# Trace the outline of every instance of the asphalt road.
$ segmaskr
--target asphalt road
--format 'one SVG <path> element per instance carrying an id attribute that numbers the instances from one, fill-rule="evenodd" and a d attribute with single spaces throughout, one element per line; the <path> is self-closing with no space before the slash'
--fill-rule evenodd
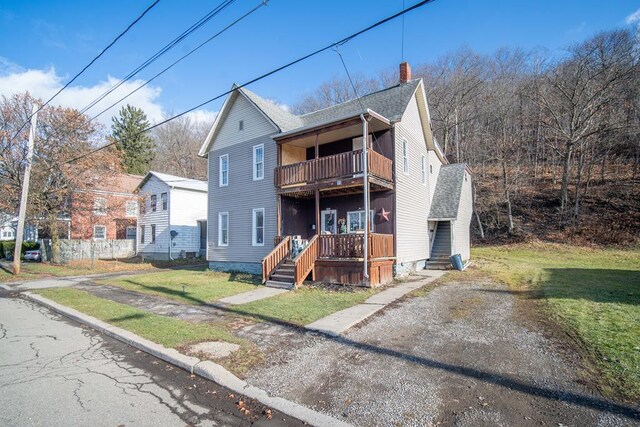
<path id="1" fill-rule="evenodd" d="M 185 425 L 262 426 L 303 425 L 298 421 L 273 410 L 268 417 L 268 409 L 258 402 L 243 398 L 209 381 L 195 377 L 156 358 L 55 315 L 43 308 L 19 298 L 0 297 L 0 425 L 22 426 L 37 425 L 104 425 L 108 426 L 133 425 Z"/>

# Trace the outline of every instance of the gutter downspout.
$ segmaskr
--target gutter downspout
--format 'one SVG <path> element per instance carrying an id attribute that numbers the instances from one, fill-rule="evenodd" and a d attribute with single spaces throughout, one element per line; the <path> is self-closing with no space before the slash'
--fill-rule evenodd
<path id="1" fill-rule="evenodd" d="M 171 206 L 170 201 L 171 197 L 171 193 L 173 189 L 174 188 L 170 186 L 167 195 L 167 212 L 168 230 L 169 236 L 168 234 L 169 247 L 168 252 L 169 261 L 173 261 L 172 254 L 172 248 L 173 240 L 171 234 L 170 210 Z"/>
<path id="2" fill-rule="evenodd" d="M 368 171 L 368 123 L 363 113 L 360 117 L 362 121 L 363 145 L 363 155 L 364 195 L 364 208 L 365 212 L 364 227 L 364 231 L 363 250 L 364 254 L 363 271 L 363 276 L 366 284 L 369 278 L 368 271 L 368 247 L 369 225 L 369 194 Z"/>

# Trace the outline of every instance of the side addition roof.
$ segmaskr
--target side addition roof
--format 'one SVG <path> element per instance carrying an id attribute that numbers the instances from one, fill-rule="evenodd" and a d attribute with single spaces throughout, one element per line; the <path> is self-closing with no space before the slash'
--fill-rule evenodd
<path id="1" fill-rule="evenodd" d="M 207 192 L 207 182 L 188 178 L 171 175 L 153 171 L 150 170 L 138 186 L 136 190 L 140 190 L 152 176 L 154 176 L 172 188 L 177 188 L 198 191 L 203 192 Z"/>
<path id="2" fill-rule="evenodd" d="M 444 165 L 440 168 L 429 216 L 429 220 L 452 220 L 457 218 L 461 197 L 462 186 L 467 168 L 466 164 L 459 163 L 457 164 Z"/>

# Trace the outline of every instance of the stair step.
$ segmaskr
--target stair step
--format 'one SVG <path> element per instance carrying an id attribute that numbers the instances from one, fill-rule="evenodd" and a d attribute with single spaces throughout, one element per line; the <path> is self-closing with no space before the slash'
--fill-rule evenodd
<path id="1" fill-rule="evenodd" d="M 283 282 L 271 280 L 266 281 L 266 286 L 268 287 L 286 289 L 292 289 L 295 287 L 294 286 L 293 282 Z"/>
<path id="2" fill-rule="evenodd" d="M 289 266 L 281 266 L 276 269 L 276 271 L 289 271 L 293 272 L 295 268 L 294 267 L 293 265 Z"/>
<path id="3" fill-rule="evenodd" d="M 294 280 L 294 276 L 293 274 L 289 275 L 276 273 L 272 274 L 270 279 L 273 280 L 283 282 L 293 282 Z"/>

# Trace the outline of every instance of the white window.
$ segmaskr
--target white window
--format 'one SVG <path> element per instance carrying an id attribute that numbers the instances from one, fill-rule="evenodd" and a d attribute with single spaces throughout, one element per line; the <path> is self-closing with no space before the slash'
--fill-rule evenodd
<path id="1" fill-rule="evenodd" d="M 107 200 L 104 198 L 100 198 L 98 197 L 94 199 L 94 201 L 93 214 L 96 215 L 101 216 L 106 215 L 107 211 Z"/>
<path id="2" fill-rule="evenodd" d="M 168 205 L 168 201 L 167 194 L 165 191 L 165 193 L 161 193 L 161 198 L 162 210 L 167 210 Z"/>
<path id="3" fill-rule="evenodd" d="M 403 158 L 403 171 L 405 174 L 409 174 L 409 152 L 408 143 L 405 139 L 402 142 L 402 148 L 403 154 L 402 152 Z"/>
<path id="4" fill-rule="evenodd" d="M 218 214 L 218 246 L 228 246 L 228 242 L 229 236 L 228 232 L 229 224 L 229 212 L 222 212 Z"/>
<path id="5" fill-rule="evenodd" d="M 264 144 L 260 144 L 253 147 L 253 180 L 262 180 L 264 177 Z"/>
<path id="6" fill-rule="evenodd" d="M 102 225 L 94 225 L 93 236 L 95 240 L 105 240 L 106 238 L 106 226 Z"/>
<path id="7" fill-rule="evenodd" d="M 264 246 L 264 208 L 253 209 L 253 215 L 252 238 L 252 242 L 253 246 Z"/>
<path id="8" fill-rule="evenodd" d="M 152 212 L 156 212 L 157 206 L 157 195 L 151 195 L 150 202 L 151 210 Z"/>
<path id="9" fill-rule="evenodd" d="M 227 186 L 229 179 L 228 175 L 229 171 L 229 159 L 228 154 L 226 154 L 219 157 L 219 186 Z"/>
<path id="10" fill-rule="evenodd" d="M 130 239 L 135 240 L 136 238 L 136 227 L 134 226 L 130 226 L 126 227 L 126 239 Z"/>
<path id="11" fill-rule="evenodd" d="M 421 159 L 422 161 L 421 166 L 422 180 L 422 184 L 425 185 L 426 185 L 427 181 L 427 177 L 426 166 L 427 165 L 426 160 L 426 158 L 423 154 Z"/>
<path id="12" fill-rule="evenodd" d="M 347 213 L 347 229 L 348 233 L 355 233 L 364 231 L 365 211 L 351 211 Z M 369 210 L 369 226 L 370 232 L 374 232 L 374 226 L 373 222 L 374 214 L 373 210 Z"/>
<path id="13" fill-rule="evenodd" d="M 125 215 L 128 217 L 135 217 L 137 216 L 138 206 L 138 202 L 134 200 L 129 200 L 131 201 L 126 201 L 125 208 Z"/>

